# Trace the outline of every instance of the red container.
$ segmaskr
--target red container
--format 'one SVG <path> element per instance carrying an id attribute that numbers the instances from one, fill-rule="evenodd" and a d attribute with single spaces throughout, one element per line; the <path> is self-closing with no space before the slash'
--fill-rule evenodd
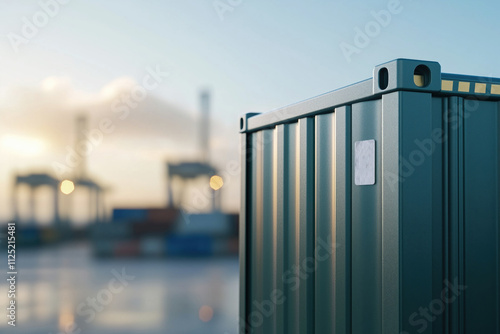
<path id="1" fill-rule="evenodd" d="M 139 255 L 140 251 L 140 245 L 138 241 L 139 240 L 128 240 L 130 241 L 126 241 L 116 242 L 115 245 L 113 254 L 117 257 L 134 257 Z"/>

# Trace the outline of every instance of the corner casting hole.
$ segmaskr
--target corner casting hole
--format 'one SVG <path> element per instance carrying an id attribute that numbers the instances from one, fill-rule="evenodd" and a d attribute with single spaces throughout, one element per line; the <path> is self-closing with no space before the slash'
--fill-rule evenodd
<path id="1" fill-rule="evenodd" d="M 431 73 L 429 68 L 424 65 L 420 65 L 415 68 L 414 73 L 414 82 L 417 87 L 425 87 L 429 85 L 431 77 Z"/>
<path id="2" fill-rule="evenodd" d="M 387 68 L 386 69 L 385 67 L 380 69 L 378 75 L 379 83 L 379 87 L 381 90 L 385 90 L 388 86 L 389 80 L 389 74 Z"/>
<path id="3" fill-rule="evenodd" d="M 240 119 L 240 130 L 243 130 L 244 128 L 244 120 L 242 116 Z"/>

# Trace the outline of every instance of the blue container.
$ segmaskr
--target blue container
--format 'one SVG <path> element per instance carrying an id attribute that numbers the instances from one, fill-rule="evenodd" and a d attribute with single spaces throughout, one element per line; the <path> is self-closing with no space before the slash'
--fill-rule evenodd
<path id="1" fill-rule="evenodd" d="M 209 256 L 213 254 L 213 242 L 212 237 L 204 235 L 171 235 L 166 238 L 166 256 Z"/>
<path id="2" fill-rule="evenodd" d="M 15 235 L 17 240 L 19 244 L 24 245 L 37 245 L 41 244 L 42 239 L 41 238 L 41 232 L 40 228 L 36 227 L 24 227 L 17 230 Z"/>
<path id="3" fill-rule="evenodd" d="M 123 208 L 113 209 L 113 221 L 143 221 L 147 219 L 148 214 L 148 210 L 146 209 L 133 209 Z"/>

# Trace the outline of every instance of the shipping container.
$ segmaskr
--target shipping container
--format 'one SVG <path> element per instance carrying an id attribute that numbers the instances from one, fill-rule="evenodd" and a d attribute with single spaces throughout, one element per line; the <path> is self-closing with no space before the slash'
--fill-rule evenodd
<path id="1" fill-rule="evenodd" d="M 62 233 L 55 228 L 51 227 L 45 227 L 40 230 L 41 234 L 41 240 L 43 244 L 49 244 L 54 243 L 60 240 L 61 236 L 59 235 Z"/>
<path id="2" fill-rule="evenodd" d="M 142 221 L 146 220 L 148 215 L 148 211 L 147 209 L 137 208 L 115 208 L 113 209 L 112 220 L 114 222 L 124 222 L 122 221 L 129 222 Z"/>
<path id="3" fill-rule="evenodd" d="M 93 224 L 89 226 L 89 234 L 92 240 L 97 240 L 102 239 L 106 240 L 123 239 L 131 238 L 133 235 L 133 224 L 126 222 L 122 222 L 118 223 L 99 223 Z"/>
<path id="4" fill-rule="evenodd" d="M 162 223 L 152 222 L 139 222 L 132 224 L 132 232 L 134 236 L 138 237 L 156 235 L 165 235 L 171 232 L 174 228 L 175 222 Z"/>
<path id="5" fill-rule="evenodd" d="M 170 235 L 166 237 L 166 255 L 169 257 L 182 257 L 201 256 L 199 257 L 209 256 L 213 255 L 213 237 L 206 235 L 198 234 L 200 235 Z"/>
<path id="6" fill-rule="evenodd" d="M 115 257 L 136 257 L 140 255 L 141 253 L 140 245 L 139 240 L 135 239 L 130 239 L 132 240 L 122 240 L 118 241 L 118 240 L 113 242 L 113 254 L 111 254 Z"/>
<path id="7" fill-rule="evenodd" d="M 40 227 L 32 226 L 28 226 L 26 227 L 20 227 L 16 232 L 15 236 L 18 244 L 24 246 L 38 246 L 42 244 L 42 238 L 41 236 L 42 232 Z M 7 228 L 5 228 L 5 234 L 8 235 L 7 232 Z"/>
<path id="8" fill-rule="evenodd" d="M 234 221 L 232 216 L 230 215 L 219 212 L 211 212 L 209 213 L 199 213 L 185 214 L 181 216 L 175 230 L 175 233 L 181 235 L 188 235 L 199 234 L 215 236 L 229 236 L 233 230 L 232 222 Z"/>
<path id="9" fill-rule="evenodd" d="M 170 208 L 151 208 L 147 210 L 147 219 L 146 221 L 151 223 L 166 224 L 173 224 L 178 218 L 180 213 L 180 209 Z"/>
<path id="10" fill-rule="evenodd" d="M 140 240 L 140 252 L 142 256 L 149 257 L 156 257 L 165 255 L 165 244 L 163 236 L 151 236 L 149 237 L 145 237 Z"/>
<path id="11" fill-rule="evenodd" d="M 375 67 L 371 79 L 266 114 L 248 114 L 240 118 L 242 182 L 240 229 L 240 333 L 275 333 L 398 334 L 403 333 L 500 334 L 500 79 L 442 73 L 439 62 L 398 59 Z"/>
<path id="12" fill-rule="evenodd" d="M 98 258 L 110 257 L 114 256 L 116 245 L 117 244 L 119 243 L 119 240 L 108 239 L 104 238 L 101 238 L 97 239 L 93 239 L 91 244 L 92 246 L 92 255 Z"/>

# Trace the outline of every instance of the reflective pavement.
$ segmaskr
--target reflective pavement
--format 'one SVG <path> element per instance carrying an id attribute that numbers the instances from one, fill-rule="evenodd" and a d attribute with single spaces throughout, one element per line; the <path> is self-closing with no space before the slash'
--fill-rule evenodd
<path id="1" fill-rule="evenodd" d="M 0 333 L 105 334 L 117 333 L 124 334 L 186 333 L 193 334 L 199 333 L 230 334 L 236 333 L 238 308 L 238 260 L 234 258 L 206 259 L 111 259 L 97 260 L 92 258 L 89 247 L 85 244 L 77 244 L 34 250 L 17 251 L 18 274 L 17 279 L 17 324 L 15 328 L 8 326 L 6 315 L 0 323 Z M 0 308 L 5 315 L 8 301 L 6 279 L 0 283 Z M 3 264 L 2 271 L 7 272 Z"/>

